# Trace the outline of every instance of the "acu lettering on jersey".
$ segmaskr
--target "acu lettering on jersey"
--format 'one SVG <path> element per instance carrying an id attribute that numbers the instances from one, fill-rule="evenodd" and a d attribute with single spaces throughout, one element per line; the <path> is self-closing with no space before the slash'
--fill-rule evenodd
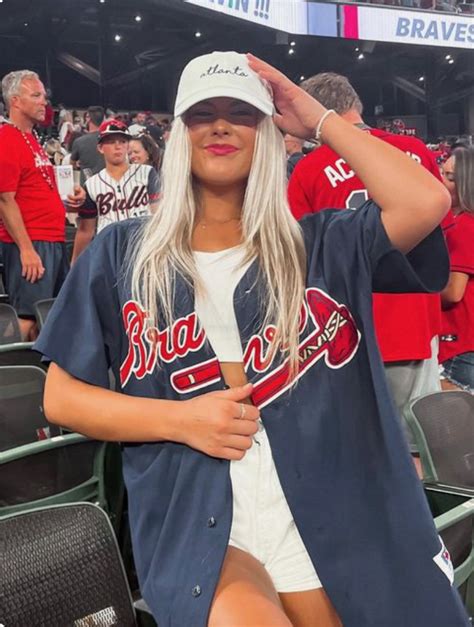
<path id="1" fill-rule="evenodd" d="M 340 158 L 341 159 L 336 160 L 333 167 L 330 165 L 324 168 L 324 172 L 330 183 L 334 189 L 338 184 L 343 182 L 355 176 L 354 170 L 351 170 L 344 159 Z"/>
<path id="2" fill-rule="evenodd" d="M 268 325 L 261 334 L 254 334 L 247 343 L 243 358 L 245 370 L 251 369 L 256 373 L 265 375 L 254 383 L 252 401 L 261 409 L 282 394 L 323 357 L 326 366 L 332 369 L 339 369 L 351 361 L 358 349 L 361 335 L 349 310 L 318 288 L 307 288 L 300 316 L 300 341 L 298 349 L 298 364 L 296 376 L 290 380 L 288 359 L 271 369 L 277 355 L 270 350 L 276 327 Z M 123 307 L 122 314 L 125 330 L 129 343 L 127 355 L 120 368 L 120 378 L 123 387 L 133 374 L 139 380 L 154 370 L 158 360 L 168 363 L 201 349 L 205 341 L 205 332 L 201 329 L 195 312 L 177 320 L 169 327 L 162 331 L 146 325 L 146 313 L 137 301 L 130 300 Z M 186 394 L 209 386 L 220 380 L 221 374 L 218 359 L 214 357 L 172 373 L 170 380 L 172 386 L 179 394 Z"/>
<path id="3" fill-rule="evenodd" d="M 122 198 L 124 199 L 117 200 L 114 192 L 113 191 L 97 194 L 96 203 L 99 215 L 105 215 L 112 211 L 117 212 L 127 211 L 142 206 L 146 207 L 149 203 L 149 197 L 146 184 L 134 187 L 128 199 Z"/>
<path id="4" fill-rule="evenodd" d="M 334 165 L 329 165 L 324 168 L 324 172 L 332 188 L 336 188 L 341 183 L 354 177 L 355 173 L 348 165 L 344 159 L 340 158 L 334 162 Z M 421 159 L 417 154 L 406 151 L 407 155 L 421 165 L 422 161 Z"/>

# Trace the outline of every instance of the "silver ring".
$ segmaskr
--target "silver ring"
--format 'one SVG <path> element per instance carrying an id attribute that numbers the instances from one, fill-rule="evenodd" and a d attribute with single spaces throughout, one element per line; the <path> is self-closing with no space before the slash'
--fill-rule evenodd
<path id="1" fill-rule="evenodd" d="M 240 413 L 239 419 L 243 419 L 245 417 L 246 413 L 246 408 L 244 403 L 240 403 L 241 412 Z"/>

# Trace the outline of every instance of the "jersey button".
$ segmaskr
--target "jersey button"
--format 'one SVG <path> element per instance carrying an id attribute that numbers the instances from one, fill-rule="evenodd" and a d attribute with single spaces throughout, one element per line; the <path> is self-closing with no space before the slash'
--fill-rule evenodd
<path id="1" fill-rule="evenodd" d="M 216 519 L 212 516 L 208 519 L 207 523 L 208 527 L 213 528 L 211 527 L 215 527 L 217 523 Z"/>
<path id="2" fill-rule="evenodd" d="M 198 585 L 197 585 L 193 587 L 192 592 L 192 596 L 195 597 L 195 598 L 200 596 L 201 594 L 201 587 Z"/>

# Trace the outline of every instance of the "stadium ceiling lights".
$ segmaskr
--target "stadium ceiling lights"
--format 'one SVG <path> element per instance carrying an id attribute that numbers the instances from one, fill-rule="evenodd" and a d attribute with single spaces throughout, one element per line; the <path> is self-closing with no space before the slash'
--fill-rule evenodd
<path id="1" fill-rule="evenodd" d="M 365 57 L 366 56 L 362 53 L 360 53 L 357 58 L 359 60 L 363 60 Z"/>
<path id="2" fill-rule="evenodd" d="M 200 38 L 202 35 L 200 31 L 196 31 L 195 33 L 195 37 L 198 38 Z"/>
<path id="3" fill-rule="evenodd" d="M 121 41 L 122 37 L 120 34 L 115 34 L 114 39 L 116 43 L 117 41 L 117 43 Z"/>
<path id="4" fill-rule="evenodd" d="M 134 19 L 136 23 L 137 22 L 138 23 L 142 21 L 142 19 L 141 15 L 136 15 Z"/>
<path id="5" fill-rule="evenodd" d="M 295 51 L 293 48 L 291 48 L 288 50 L 288 54 L 290 55 L 293 55 Z"/>

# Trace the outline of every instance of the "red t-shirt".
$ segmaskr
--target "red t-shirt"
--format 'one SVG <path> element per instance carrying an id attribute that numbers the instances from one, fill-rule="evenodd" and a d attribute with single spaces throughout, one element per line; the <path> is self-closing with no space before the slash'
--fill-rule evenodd
<path id="1" fill-rule="evenodd" d="M 373 294 L 374 323 L 380 349 L 384 362 L 427 359 L 431 356 L 431 339 L 439 334 L 441 326 L 441 313 L 440 298 L 438 294 Z M 288 193 L 290 206 L 294 216 L 298 219 L 307 214 L 329 208 L 344 209 L 356 209 L 368 199 L 368 194 L 363 183 L 340 156 L 327 146 L 321 146 L 298 163 L 289 181 Z M 439 168 L 432 154 L 420 140 L 414 137 L 397 135 L 381 130 L 367 128 L 368 132 L 402 150 L 433 173 L 436 178 L 440 179 Z"/>
<path id="2" fill-rule="evenodd" d="M 464 212 L 454 217 L 454 225 L 445 231 L 446 239 L 450 257 L 451 271 L 463 273 L 469 276 L 463 299 L 442 312 L 442 326 L 439 361 L 443 362 L 452 357 L 467 352 L 474 351 L 474 215 Z M 444 341 L 442 336 L 449 336 L 456 339 L 452 341 Z"/>
<path id="3" fill-rule="evenodd" d="M 14 192 L 16 202 L 20 209 L 27 232 L 31 240 L 52 241 L 65 241 L 65 209 L 57 190 L 53 169 L 47 156 L 32 134 L 28 134 L 28 138 L 35 154 L 35 158 L 31 149 L 20 132 L 11 125 L 5 125 L 0 128 L 0 193 Z M 13 240 L 0 219 L 0 241 L 12 243 Z M 54 185 L 53 190 L 41 174 L 40 164 L 43 170 L 47 169 L 48 174 Z"/>

